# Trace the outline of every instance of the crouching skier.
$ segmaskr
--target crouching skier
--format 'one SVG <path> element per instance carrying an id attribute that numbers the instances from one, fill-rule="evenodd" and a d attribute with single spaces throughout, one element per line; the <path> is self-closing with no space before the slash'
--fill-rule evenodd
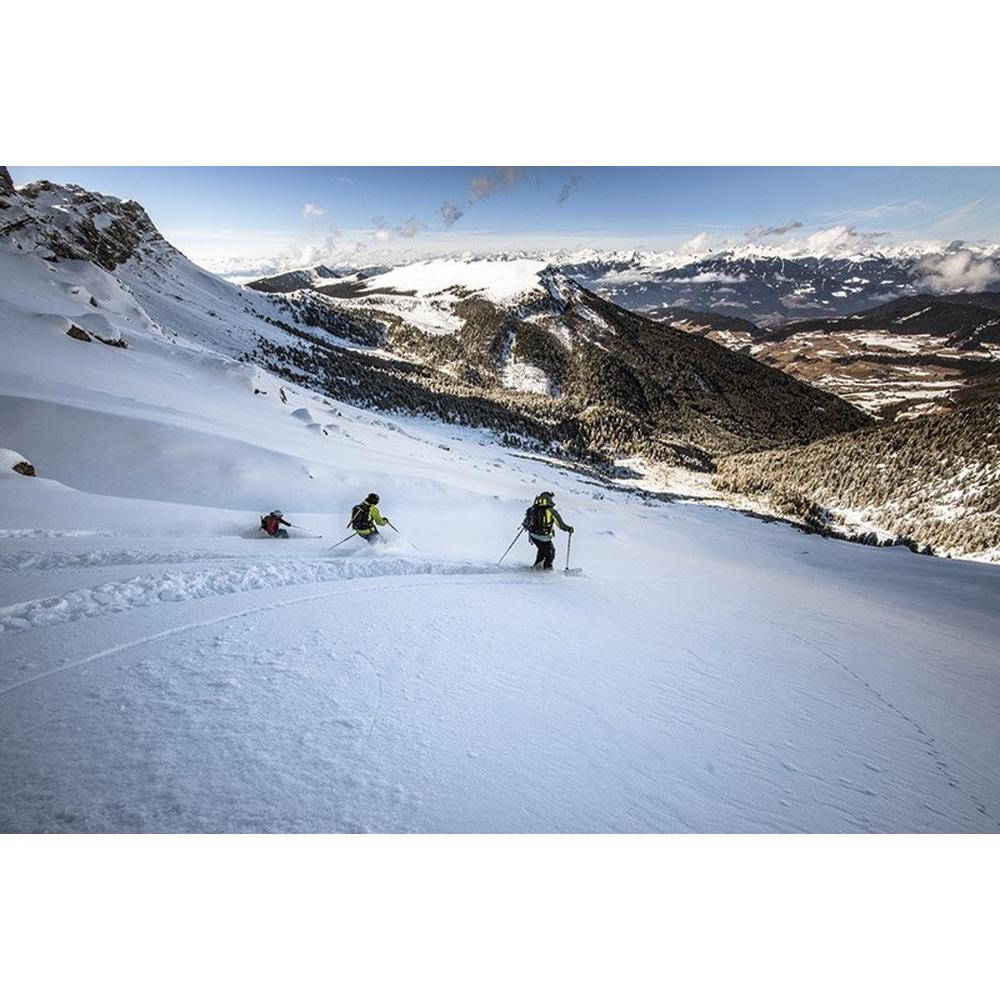
<path id="1" fill-rule="evenodd" d="M 379 496 L 371 492 L 363 501 L 353 507 L 349 526 L 361 537 L 371 544 L 379 538 L 377 527 L 389 524 L 388 519 L 382 516 L 378 508 Z"/>
<path id="2" fill-rule="evenodd" d="M 557 525 L 562 530 L 572 534 L 573 527 L 565 523 L 554 505 L 554 494 L 545 490 L 536 497 L 533 505 L 527 509 L 522 526 L 529 534 L 530 541 L 538 550 L 534 565 L 535 569 L 552 570 L 555 554 L 553 525 Z"/>
<path id="3" fill-rule="evenodd" d="M 289 537 L 288 533 L 281 525 L 288 527 L 293 526 L 283 519 L 283 512 L 280 510 L 276 510 L 260 518 L 260 529 L 266 532 L 270 537 L 286 539 Z"/>

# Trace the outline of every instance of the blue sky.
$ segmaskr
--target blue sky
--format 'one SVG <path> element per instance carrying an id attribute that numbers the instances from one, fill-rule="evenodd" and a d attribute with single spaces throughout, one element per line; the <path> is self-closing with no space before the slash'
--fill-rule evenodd
<path id="1" fill-rule="evenodd" d="M 429 249 L 482 250 L 592 246 L 669 248 L 706 233 L 713 242 L 745 242 L 749 231 L 759 240 L 776 243 L 843 226 L 890 242 L 962 239 L 991 242 L 1000 241 L 1000 168 L 637 167 L 431 167 L 427 168 L 69 167 L 11 167 L 16 184 L 42 177 L 141 201 L 165 236 L 195 259 L 281 255 L 288 247 L 398 244 L 401 252 Z M 441 212 L 444 205 L 452 205 L 450 226 Z"/>

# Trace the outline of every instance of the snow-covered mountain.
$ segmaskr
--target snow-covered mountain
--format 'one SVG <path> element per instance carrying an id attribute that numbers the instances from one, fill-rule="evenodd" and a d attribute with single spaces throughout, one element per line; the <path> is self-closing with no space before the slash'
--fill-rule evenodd
<path id="1" fill-rule="evenodd" d="M 698 333 L 832 393 L 877 416 L 932 412 L 974 390 L 979 399 L 984 385 L 998 383 L 1000 360 L 991 334 L 1000 280 L 1000 255 L 996 247 L 895 247 L 819 257 L 788 251 L 778 257 L 766 246 L 704 253 L 602 253 L 587 251 L 539 256 L 516 255 L 435 259 L 391 268 L 383 266 L 354 274 L 307 269 L 255 280 L 251 287 L 268 291 L 315 290 L 350 308 L 382 307 L 428 331 L 456 329 L 451 307 L 458 294 L 503 298 L 505 280 L 525 296 L 536 290 L 536 275 L 556 274 L 613 302 L 687 332 Z"/>
<path id="2" fill-rule="evenodd" d="M 840 253 L 777 252 L 772 248 L 750 246 L 694 255 L 636 255 L 625 260 L 601 257 L 562 265 L 563 272 L 617 304 L 642 312 L 670 308 L 719 313 L 767 326 L 793 319 L 836 315 L 869 309 L 901 296 L 925 293 L 1000 291 L 1000 247 L 975 248 L 953 245 L 937 249 L 907 246 L 875 251 Z"/>
<path id="3" fill-rule="evenodd" d="M 497 427 L 487 412 L 499 405 L 507 412 L 500 425 L 516 437 L 553 443 L 567 454 L 605 462 L 632 455 L 708 470 L 715 455 L 771 443 L 799 442 L 865 425 L 865 418 L 832 395 L 815 392 L 761 364 L 614 306 L 542 260 L 515 257 L 437 259 L 386 270 L 322 279 L 313 272 L 297 272 L 297 282 L 347 314 L 385 326 L 380 347 L 424 366 L 409 376 L 410 393 L 424 392 L 426 406 L 443 416 L 473 406 L 469 419 Z M 278 357 L 292 369 L 311 371 L 331 393 L 350 391 L 344 383 L 357 377 L 355 371 L 337 372 L 338 364 L 317 344 L 307 353 L 262 346 L 254 358 Z M 290 274 L 251 283 L 253 290 L 283 290 L 296 285 Z M 368 402 L 378 403 L 377 387 L 372 387 Z"/>
<path id="4" fill-rule="evenodd" d="M 200 270 L 153 237 L 121 263 L 86 256 L 95 229 L 126 247 L 145 223 L 129 203 L 94 205 L 51 189 L 52 206 L 0 238 L 0 695 L 0 831 L 347 832 L 996 831 L 1000 822 L 995 651 L 1000 640 L 995 566 L 917 557 L 908 550 L 843 544 L 730 511 L 676 502 L 541 454 L 503 448 L 494 433 L 415 415 L 385 414 L 311 387 L 305 370 L 288 379 L 233 354 L 259 339 L 290 350 L 316 341 L 358 363 L 405 364 L 363 339 L 382 324 L 350 310 L 322 311 L 327 299 L 240 290 Z M 554 489 L 585 575 L 535 574 L 525 569 L 533 552 L 522 537 L 498 566 L 534 494 Z M 638 350 L 646 341 L 616 313 L 555 274 L 547 295 L 573 298 L 566 322 L 573 339 L 606 322 L 592 354 L 619 337 Z M 378 548 L 352 538 L 335 550 L 352 504 L 374 488 L 399 532 Z M 257 517 L 279 505 L 295 526 L 288 542 L 262 538 Z M 24 192 L 0 192 L 4 227 L 22 218 Z M 306 315 L 342 324 L 343 338 L 299 318 Z"/>
<path id="5" fill-rule="evenodd" d="M 776 246 L 764 244 L 656 251 L 602 251 L 598 249 L 497 254 L 480 257 L 471 254 L 443 259 L 469 262 L 534 261 L 558 271 L 615 303 L 632 310 L 680 309 L 719 313 L 767 326 L 798 318 L 812 318 L 867 310 L 899 296 L 1000 290 L 1000 244 L 981 245 L 925 242 L 891 245 L 863 240 L 849 230 L 832 230 L 801 241 Z M 376 269 L 426 263 L 440 257 L 394 257 L 392 247 L 379 247 L 376 255 L 343 253 L 319 264 L 343 277 L 362 268 Z M 212 268 L 231 276 L 273 283 L 278 260 L 213 262 Z M 302 288 L 312 285 L 311 268 L 301 268 L 284 280 Z"/>

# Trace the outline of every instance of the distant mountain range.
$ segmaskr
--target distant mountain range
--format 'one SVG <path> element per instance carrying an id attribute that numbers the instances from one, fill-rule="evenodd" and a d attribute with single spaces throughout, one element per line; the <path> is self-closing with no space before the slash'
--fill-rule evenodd
<path id="1" fill-rule="evenodd" d="M 828 243 L 820 253 L 809 244 L 781 247 L 758 245 L 703 251 L 634 252 L 583 250 L 546 253 L 511 253 L 480 258 L 470 255 L 453 259 L 502 261 L 531 260 L 552 268 L 614 303 L 638 312 L 675 308 L 714 313 L 747 320 L 760 326 L 863 311 L 907 295 L 1000 292 L 1000 245 L 972 246 L 957 241 L 946 245 L 929 243 L 862 248 L 850 241 L 847 245 Z M 328 261 L 318 269 L 301 269 L 283 273 L 298 275 L 299 287 L 309 287 L 320 269 L 343 277 L 359 271 L 359 265 L 346 258 Z M 271 278 L 279 268 L 266 269 L 266 262 L 229 262 L 216 263 L 229 277 L 238 274 L 247 279 Z M 420 262 L 424 259 L 393 258 L 391 248 L 382 247 L 364 266 L 367 272 Z"/>
<path id="2" fill-rule="evenodd" d="M 979 251 L 955 245 L 941 253 L 914 253 L 913 248 L 900 248 L 895 254 L 867 253 L 844 256 L 783 256 L 779 254 L 758 255 L 747 249 L 729 250 L 685 261 L 642 257 L 624 267 L 618 262 L 593 261 L 562 266 L 563 272 L 617 304 L 641 312 L 671 308 L 714 313 L 750 321 L 760 326 L 772 326 L 783 322 L 864 311 L 897 298 L 928 292 L 965 292 L 1000 291 L 1000 252 L 994 247 Z"/>
<path id="3" fill-rule="evenodd" d="M 626 476 L 635 461 L 716 474 L 720 487 L 758 498 L 806 522 L 838 509 L 846 530 L 897 532 L 954 552 L 1000 552 L 1000 525 L 982 510 L 995 496 L 1000 310 L 994 258 L 960 247 L 914 259 L 695 257 L 668 267 L 663 255 L 561 255 L 557 261 L 513 254 L 489 258 L 435 259 L 393 267 L 380 263 L 361 270 L 322 265 L 235 285 L 195 265 L 163 238 L 141 205 L 43 181 L 16 189 L 0 167 L 0 307 L 5 321 L 36 330 L 40 352 L 50 337 L 70 336 L 114 365 L 141 363 L 144 342 L 184 345 L 256 385 L 261 368 L 337 400 L 491 429 L 505 444 L 591 464 L 609 477 Z M 755 305 L 807 312 L 772 323 L 702 307 L 735 289 Z M 914 416 L 913 429 L 895 432 L 873 417 Z M 962 458 L 938 467 L 917 457 L 949 454 L 952 449 Z M 752 288 L 773 281 L 767 302 L 754 302 Z M 879 464 L 870 492 L 863 481 L 868 460 Z M 916 503 L 926 490 L 941 502 L 924 510 Z M 844 303 L 835 316 L 818 315 L 833 302 Z M 819 298 L 807 309 L 806 281 Z M 864 504 L 864 516 L 852 520 L 851 505 Z M 902 447 L 907 461 L 891 458 Z"/>

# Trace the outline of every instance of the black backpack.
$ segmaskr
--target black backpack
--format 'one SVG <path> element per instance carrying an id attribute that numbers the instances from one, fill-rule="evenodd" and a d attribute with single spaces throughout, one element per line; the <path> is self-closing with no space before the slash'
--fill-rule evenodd
<path id="1" fill-rule="evenodd" d="M 523 526 L 529 533 L 544 534 L 549 534 L 550 530 L 550 526 L 547 522 L 545 515 L 545 510 L 550 509 L 540 505 L 533 505 L 526 510 L 526 514 L 523 522 Z"/>
<path id="2" fill-rule="evenodd" d="M 369 529 L 372 525 L 372 519 L 369 506 L 366 502 L 353 506 L 350 522 L 352 529 L 356 531 L 363 531 Z"/>

